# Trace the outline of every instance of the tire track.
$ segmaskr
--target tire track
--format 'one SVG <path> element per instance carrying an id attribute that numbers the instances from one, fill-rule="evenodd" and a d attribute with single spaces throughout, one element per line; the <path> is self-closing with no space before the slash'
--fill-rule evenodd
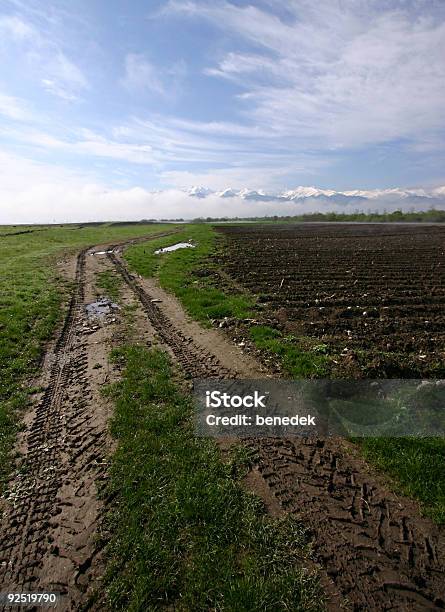
<path id="1" fill-rule="evenodd" d="M 191 378 L 235 378 L 238 373 L 223 366 L 213 354 L 198 346 L 191 337 L 185 336 L 164 313 L 154 300 L 141 286 L 115 253 L 111 252 L 106 255 L 119 272 L 129 288 L 133 291 L 162 342 L 169 347 L 186 375 Z"/>
<path id="2" fill-rule="evenodd" d="M 0 539 L 0 582 L 3 590 L 34 591 L 43 587 L 66 594 L 69 585 L 52 581 L 52 577 L 43 575 L 44 558 L 51 554 L 57 557 L 60 553 L 52 535 L 60 527 L 57 517 L 62 512 L 63 498 L 60 493 L 64 485 L 77 479 L 79 484 L 98 476 L 102 469 L 94 459 L 105 443 L 104 432 L 97 431 L 91 424 L 88 402 L 92 397 L 86 375 L 87 359 L 85 338 L 78 330 L 84 315 L 83 310 L 86 248 L 78 254 L 75 277 L 75 288 L 68 306 L 67 314 L 61 331 L 53 351 L 49 380 L 42 399 L 36 408 L 35 415 L 26 437 L 26 452 L 20 472 L 15 478 L 8 497 L 8 508 L 2 519 L 2 529 Z M 86 462 L 79 459 L 91 446 L 94 441 L 95 451 L 90 453 Z M 85 462 L 89 468 L 84 471 Z"/>
<path id="3" fill-rule="evenodd" d="M 362 459 L 341 452 L 339 442 L 334 439 L 295 439 L 265 439 L 249 441 L 249 445 L 256 454 L 258 469 L 283 508 L 301 518 L 312 530 L 314 537 L 314 550 L 319 561 L 326 569 L 336 588 L 345 598 L 350 609 L 356 611 L 417 611 L 445 609 L 445 538 L 442 530 L 427 519 L 420 517 L 415 503 L 396 496 L 371 477 Z"/>

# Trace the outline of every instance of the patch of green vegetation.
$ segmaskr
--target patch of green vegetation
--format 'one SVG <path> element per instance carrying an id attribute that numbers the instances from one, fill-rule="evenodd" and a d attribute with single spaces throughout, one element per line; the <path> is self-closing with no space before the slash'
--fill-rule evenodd
<path id="1" fill-rule="evenodd" d="M 0 280 L 0 492 L 11 467 L 11 450 L 18 427 L 17 412 L 28 404 L 30 396 L 25 383 L 36 374 L 45 343 L 50 337 L 62 314 L 60 307 L 69 286 L 59 275 L 56 258 L 65 253 L 73 253 L 81 247 L 143 235 L 175 228 L 170 225 L 144 225 L 121 227 L 104 224 L 97 224 L 93 226 L 81 227 L 74 225 L 65 226 L 29 227 L 34 231 L 15 235 L 22 227 L 1 228 L 4 235 L 0 239 L 0 262 L 2 273 Z"/>
<path id="2" fill-rule="evenodd" d="M 279 357 L 286 372 L 296 378 L 301 378 L 317 376 L 323 376 L 326 372 L 328 361 L 326 356 L 315 351 L 307 351 L 298 345 L 298 340 L 292 336 L 285 337 L 279 330 L 266 326 L 259 326 L 250 327 L 250 336 L 257 347 Z"/>
<path id="3" fill-rule="evenodd" d="M 119 443 L 112 461 L 106 494 L 115 500 L 107 524 L 111 539 L 107 547 L 108 565 L 104 580 L 108 606 L 113 610 L 140 611 L 166 609 L 189 611 L 225 610 L 229 611 L 288 610 L 309 612 L 322 609 L 322 597 L 316 576 L 302 567 L 309 551 L 305 532 L 295 518 L 274 519 L 266 514 L 262 502 L 240 485 L 243 461 L 235 458 L 224 464 L 214 441 L 195 437 L 194 433 L 191 400 L 179 391 L 167 355 L 159 350 L 148 350 L 144 347 L 130 346 L 113 351 L 112 359 L 124 368 L 122 380 L 110 387 L 108 392 L 117 404 L 110 430 Z"/>
<path id="4" fill-rule="evenodd" d="M 113 300 L 118 301 L 120 293 L 120 288 L 122 284 L 121 276 L 120 278 L 117 274 L 109 270 L 105 271 L 101 271 L 96 274 L 96 286 L 101 289 L 105 291 L 107 296 Z"/>
<path id="5" fill-rule="evenodd" d="M 402 437 L 404 438 L 365 438 L 359 442 L 364 456 L 379 468 L 394 478 L 400 491 L 421 501 L 425 513 L 438 523 L 445 524 L 445 440 L 438 438 Z"/>
<path id="6" fill-rule="evenodd" d="M 187 225 L 181 232 L 169 237 L 130 247 L 125 254 L 130 267 L 142 275 L 147 277 L 157 275 L 162 287 L 174 293 L 181 301 L 191 316 L 209 326 L 211 319 L 218 319 L 226 317 L 233 317 L 241 319 L 250 316 L 253 302 L 244 295 L 229 295 L 220 290 L 212 277 L 212 272 L 217 268 L 210 258 L 215 248 L 216 236 L 211 226 L 203 225 Z M 182 249 L 168 253 L 156 255 L 154 251 L 162 247 L 185 241 L 192 241 L 196 246 L 192 248 Z M 206 269 L 206 276 L 198 276 L 197 272 L 204 265 Z"/>

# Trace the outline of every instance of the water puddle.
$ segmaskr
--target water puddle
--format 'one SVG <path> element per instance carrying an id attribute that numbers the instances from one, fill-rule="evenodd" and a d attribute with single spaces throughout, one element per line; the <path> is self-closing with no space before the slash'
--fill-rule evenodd
<path id="1" fill-rule="evenodd" d="M 192 244 L 188 242 L 181 242 L 167 247 L 161 248 L 155 251 L 155 254 L 160 254 L 174 251 L 185 248 L 195 248 L 195 245 Z"/>
<path id="2" fill-rule="evenodd" d="M 119 310 L 120 307 L 107 298 L 102 298 L 85 306 L 88 317 L 102 317 L 111 314 L 115 311 Z"/>
<path id="3" fill-rule="evenodd" d="M 104 250 L 102 251 L 98 251 L 90 253 L 90 255 L 102 255 L 106 254 L 111 253 L 114 251 L 112 250 Z"/>

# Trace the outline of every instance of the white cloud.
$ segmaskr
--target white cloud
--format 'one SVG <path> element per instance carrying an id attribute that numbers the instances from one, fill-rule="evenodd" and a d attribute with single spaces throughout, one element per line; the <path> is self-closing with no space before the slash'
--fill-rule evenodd
<path id="1" fill-rule="evenodd" d="M 222 188 L 228 184 L 242 188 L 248 183 L 265 188 L 276 188 L 285 176 L 297 172 L 313 173 L 329 163 L 323 155 L 314 156 L 309 153 L 298 152 L 281 138 L 277 139 L 268 133 L 264 134 L 254 127 L 226 122 L 203 122 L 177 119 L 164 116 L 147 120 L 135 119 L 113 129 L 113 136 L 118 139 L 125 139 L 129 142 L 148 143 L 152 148 L 154 157 L 159 163 L 161 170 L 161 177 L 166 185 L 184 186 L 202 183 L 214 188 Z M 198 169 L 198 164 L 212 165 L 209 170 Z M 196 169 L 191 169 L 192 163 Z"/>
<path id="2" fill-rule="evenodd" d="M 148 61 L 146 57 L 142 54 L 135 54 L 131 53 L 126 55 L 125 62 L 125 75 L 121 82 L 123 86 L 132 92 L 144 90 L 148 90 L 165 96 L 165 90 L 157 70 L 152 63 Z"/>
<path id="3" fill-rule="evenodd" d="M 63 51 L 58 41 L 47 32 L 39 30 L 36 26 L 15 15 L 7 15 L 0 18 L 0 34 L 3 34 L 3 40 L 0 39 L 0 50 L 3 54 L 3 61 L 8 61 L 13 53 L 20 69 L 23 73 L 23 78 L 35 80 L 48 92 L 63 99 L 70 101 L 78 99 L 82 91 L 88 88 L 88 81 L 81 70 Z"/>
<path id="4" fill-rule="evenodd" d="M 225 190 L 228 186 L 239 189 L 245 187 L 259 189 L 277 189 L 287 182 L 286 180 L 293 171 L 303 170 L 297 166 L 287 167 L 256 166 L 248 168 L 245 164 L 238 168 L 229 167 L 200 172 L 193 172 L 186 170 L 165 171 L 161 174 L 164 183 L 173 185 L 179 188 L 189 188 L 195 185 L 204 185 L 214 190 Z"/>
<path id="5" fill-rule="evenodd" d="M 100 136 L 88 130 L 84 130 L 83 133 L 84 138 L 73 142 L 63 142 L 63 147 L 67 150 L 82 154 L 123 160 L 138 164 L 152 164 L 155 160 L 153 155 L 153 151 L 151 146 L 147 144 L 135 144 L 110 140 Z"/>
<path id="6" fill-rule="evenodd" d="M 56 55 L 47 61 L 45 65 L 46 78 L 42 78 L 42 83 L 45 89 L 51 93 L 67 100 L 72 100 L 77 99 L 78 93 L 88 87 L 87 81 L 81 70 L 60 51 Z"/>
<path id="7" fill-rule="evenodd" d="M 162 68 L 153 64 L 144 54 L 131 53 L 126 55 L 125 60 L 125 74 L 119 83 L 132 94 L 140 95 L 146 92 L 160 96 L 166 100 L 176 100 L 182 93 L 182 88 L 183 82 L 187 74 L 187 67 L 183 59 L 170 65 L 163 65 Z"/>
<path id="8" fill-rule="evenodd" d="M 152 148 L 149 144 L 143 144 L 124 142 L 108 139 L 90 130 L 84 129 L 80 130 L 70 139 L 63 139 L 36 129 L 20 129 L 2 128 L 0 133 L 10 139 L 35 147 L 39 147 L 45 151 L 58 150 L 71 154 L 103 158 L 108 158 L 138 164 L 153 164 L 155 160 Z"/>
<path id="9" fill-rule="evenodd" d="M 22 100 L 16 97 L 0 93 L 0 114 L 10 119 L 18 121 L 25 121 L 31 118 L 31 114 L 29 110 L 28 105 Z"/>
<path id="10" fill-rule="evenodd" d="M 6 34 L 19 41 L 33 37 L 37 34 L 36 33 L 33 27 L 15 15 L 4 15 L 0 17 L 0 33 L 2 30 L 4 34 Z"/>
<path id="11" fill-rule="evenodd" d="M 416 141 L 444 127 L 445 77 L 445 16 L 436 3 L 422 4 L 423 10 L 419 14 L 414 3 L 395 3 L 392 10 L 370 0 L 361 2 L 332 0 L 321 0 L 315 3 L 311 0 L 277 1 L 269 4 L 287 11 L 287 21 L 255 6 L 240 6 L 227 2 L 183 2 L 176 0 L 168 3 L 167 12 L 178 12 L 194 18 L 205 18 L 224 30 L 261 49 L 254 53 L 241 53 L 234 50 L 226 54 L 216 66 L 208 66 L 206 73 L 233 80 L 245 91 L 242 99 L 246 105 L 246 116 L 266 131 L 293 137 L 296 146 L 307 144 L 324 148 L 358 147 L 404 139 Z"/>

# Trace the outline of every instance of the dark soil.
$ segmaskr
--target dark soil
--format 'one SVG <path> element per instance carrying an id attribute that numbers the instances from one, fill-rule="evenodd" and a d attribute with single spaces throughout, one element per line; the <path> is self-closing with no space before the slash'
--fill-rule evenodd
<path id="1" fill-rule="evenodd" d="M 328 352 L 338 363 L 331 364 L 337 373 L 358 377 L 418 378 L 445 377 L 445 228 L 441 226 L 305 224 L 303 225 L 233 226 L 217 227 L 226 239 L 227 248 L 223 249 L 219 262 L 225 271 L 237 282 L 257 296 L 261 309 L 274 318 L 276 326 L 292 334 L 314 338 L 327 345 Z"/>

